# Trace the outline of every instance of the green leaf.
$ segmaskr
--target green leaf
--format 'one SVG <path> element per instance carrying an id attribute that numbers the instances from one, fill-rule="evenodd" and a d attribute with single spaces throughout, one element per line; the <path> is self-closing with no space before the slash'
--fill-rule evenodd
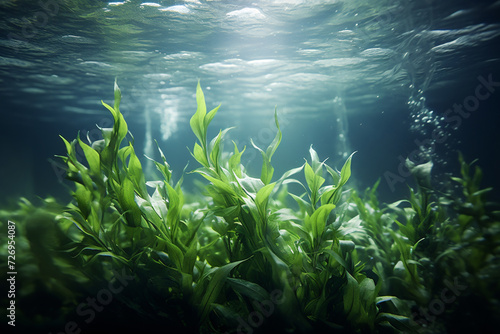
<path id="1" fill-rule="evenodd" d="M 377 318 L 377 322 L 381 322 L 386 321 L 390 323 L 391 325 L 397 329 L 402 332 L 409 333 L 417 333 L 421 331 L 417 330 L 416 329 L 416 328 L 411 326 L 411 322 L 409 318 L 404 316 L 394 314 L 390 313 L 385 313 L 383 312 L 378 314 Z"/>
<path id="2" fill-rule="evenodd" d="M 115 125 L 118 120 L 117 112 L 116 112 L 114 108 L 109 105 L 101 100 L 101 102 L 105 108 L 109 110 L 107 111 L 110 111 L 114 119 Z"/>
<path id="3" fill-rule="evenodd" d="M 112 108 L 108 105 L 104 103 L 105 107 L 112 112 L 114 119 L 114 123 L 113 130 L 117 137 L 116 143 L 119 145 L 125 137 L 128 132 L 127 124 L 124 119 L 119 109 L 119 107 L 121 100 L 121 92 L 117 84 L 117 82 L 115 79 L 114 88 L 114 107 Z"/>
<path id="4" fill-rule="evenodd" d="M 348 158 L 344 164 L 340 173 L 340 177 L 337 186 L 328 192 L 323 194 L 321 199 L 321 203 L 331 203 L 336 205 L 340 199 L 342 192 L 342 188 L 351 176 L 351 162 L 352 156 L 357 152 L 353 152 Z M 329 171 L 330 175 L 335 179 L 335 175 L 333 171 Z"/>
<path id="5" fill-rule="evenodd" d="M 315 171 L 321 167 L 321 163 L 320 163 L 318 155 L 316 151 L 314 150 L 312 145 L 311 144 L 309 151 L 311 158 L 311 162 Z"/>
<path id="6" fill-rule="evenodd" d="M 460 178 L 456 177 L 450 177 L 450 179 L 463 185 L 467 184 L 466 183 L 466 181 Z"/>
<path id="7" fill-rule="evenodd" d="M 262 301 L 271 299 L 266 290 L 256 283 L 250 282 L 246 280 L 235 278 L 227 278 L 228 283 L 234 290 L 243 295 L 248 297 L 253 300 L 258 301 Z"/>
<path id="8" fill-rule="evenodd" d="M 77 201 L 78 207 L 80 210 L 84 219 L 87 219 L 90 213 L 91 209 L 91 205 L 90 205 L 92 197 L 91 196 L 91 192 L 82 185 L 83 184 L 75 183 L 76 189 L 75 193 L 74 191 L 74 196 Z"/>
<path id="9" fill-rule="evenodd" d="M 218 318 L 222 319 L 222 323 L 227 323 L 238 324 L 238 319 L 242 317 L 241 316 L 236 310 L 229 306 L 220 305 L 220 304 L 213 303 L 214 311 L 216 313 L 217 317 Z"/>
<path id="10" fill-rule="evenodd" d="M 175 189 L 169 184 L 165 182 L 165 185 L 167 189 L 168 195 L 168 204 L 167 219 L 167 223 L 171 230 L 172 236 L 176 232 L 178 227 L 181 209 L 181 199 L 179 195 Z M 175 241 L 172 237 L 172 241 Z"/>
<path id="11" fill-rule="evenodd" d="M 317 240 L 321 237 L 325 229 L 327 219 L 330 213 L 336 206 L 332 204 L 327 204 L 318 208 L 310 217 L 306 217 L 306 227 L 307 225 L 307 221 L 309 221 L 310 228 L 314 239 Z"/>
<path id="12" fill-rule="evenodd" d="M 301 171 L 304 167 L 304 165 L 296 168 L 293 168 L 285 172 L 276 183 L 279 187 L 282 184 L 286 184 L 294 182 L 297 182 L 302 185 L 301 183 L 296 180 L 292 179 L 289 179 L 289 177 Z"/>
<path id="13" fill-rule="evenodd" d="M 164 179 L 167 183 L 170 182 L 172 172 L 168 163 L 167 162 L 165 157 L 157 142 L 155 141 L 163 163 L 158 162 L 151 158 L 145 155 L 146 158 L 154 163 L 158 171 L 160 171 L 160 172 Z M 146 182 L 146 185 L 150 185 L 152 181 L 148 182 Z M 161 181 L 153 181 L 156 182 L 160 182 L 161 184 Z M 157 186 L 152 186 L 155 187 Z"/>
<path id="14" fill-rule="evenodd" d="M 106 137 L 107 145 L 102 149 L 101 156 L 101 160 L 104 164 L 104 166 L 110 170 L 116 158 L 116 155 L 120 147 L 122 141 L 125 137 L 128 132 L 128 127 L 123 117 L 118 108 L 120 101 L 119 99 L 115 101 L 115 108 L 113 108 L 107 104 L 101 101 L 104 106 L 110 111 L 113 116 L 114 120 L 113 129 L 111 135 L 102 130 L 104 139 Z M 117 86 L 115 81 L 115 100 L 117 97 L 121 97 L 121 93 L 117 93 Z"/>
<path id="15" fill-rule="evenodd" d="M 376 304 L 385 303 L 383 302 L 391 301 L 395 299 L 397 299 L 397 297 L 393 296 L 379 296 L 375 298 L 375 300 Z"/>
<path id="16" fill-rule="evenodd" d="M 333 202 L 333 199 L 334 195 L 338 188 L 334 187 L 331 187 L 331 188 L 325 191 L 321 196 L 321 205 L 328 204 L 334 204 L 329 202 L 329 201 Z"/>
<path id="17" fill-rule="evenodd" d="M 226 133 L 233 128 L 227 128 L 222 131 L 219 132 L 218 136 L 215 137 L 211 142 L 209 146 L 210 158 L 216 170 L 220 169 L 219 168 L 219 161 L 221 149 L 221 141 Z"/>
<path id="18" fill-rule="evenodd" d="M 164 178 L 167 182 L 170 182 L 171 176 L 171 172 L 169 164 L 168 164 L 164 154 L 159 145 L 157 141 L 155 140 L 156 145 L 161 157 L 163 164 L 156 161 L 146 156 L 148 159 L 154 162 L 157 168 L 161 173 Z"/>
<path id="19" fill-rule="evenodd" d="M 304 168 L 304 170 L 306 182 L 310 190 L 313 191 L 314 188 L 315 190 L 315 174 L 311 166 L 306 162 Z"/>
<path id="20" fill-rule="evenodd" d="M 336 171 L 326 164 L 324 164 L 328 173 L 329 173 L 332 178 L 333 185 L 334 184 L 338 184 L 340 180 L 340 172 Z"/>
<path id="21" fill-rule="evenodd" d="M 59 137 L 62 139 L 65 145 L 67 151 L 67 155 L 70 156 L 72 155 L 73 151 L 73 149 L 71 145 L 64 137 L 60 135 Z"/>
<path id="22" fill-rule="evenodd" d="M 309 205 L 303 198 L 291 193 L 288 194 L 296 201 L 297 205 L 298 204 L 301 211 L 302 212 L 306 212 L 309 206 Z"/>
<path id="23" fill-rule="evenodd" d="M 248 194 L 253 198 L 260 189 L 264 187 L 264 184 L 261 179 L 255 178 L 246 175 L 242 178 L 237 180 L 241 188 Z"/>
<path id="24" fill-rule="evenodd" d="M 232 156 L 230 157 L 229 162 L 229 167 L 232 172 L 239 178 L 241 178 L 242 177 L 241 172 L 242 172 L 240 164 L 241 157 L 244 152 L 246 148 L 246 145 L 240 153 L 235 142 L 233 140 L 234 148 L 234 152 Z"/>
<path id="25" fill-rule="evenodd" d="M 344 312 L 348 315 L 348 319 L 353 320 L 359 315 L 360 311 L 360 298 L 359 285 L 356 279 L 348 272 L 346 272 L 347 284 L 345 288 L 344 297 Z"/>
<path id="26" fill-rule="evenodd" d="M 323 251 L 331 256 L 348 272 L 350 271 L 350 266 L 346 263 L 344 258 L 339 254 L 335 251 L 331 249 L 324 249 Z"/>
<path id="27" fill-rule="evenodd" d="M 275 185 L 275 183 L 271 183 L 261 188 L 257 193 L 255 198 L 255 202 L 258 209 L 262 217 L 265 217 L 267 209 L 268 198 L 273 190 Z"/>
<path id="28" fill-rule="evenodd" d="M 249 139 L 253 147 L 258 150 L 261 154 L 263 159 L 263 162 L 261 172 L 261 180 L 264 184 L 268 184 L 272 178 L 274 171 L 274 169 L 271 164 L 265 152 L 260 148 L 253 142 L 253 139 Z"/>
<path id="29" fill-rule="evenodd" d="M 163 223 L 161 219 L 163 216 L 161 211 L 163 208 L 159 206 L 158 200 L 153 198 L 149 201 L 138 197 L 136 197 L 136 202 L 147 221 L 153 224 L 157 227 Z M 166 208 L 165 211 L 166 213 Z"/>
<path id="30" fill-rule="evenodd" d="M 183 272 L 192 275 L 194 266 L 196 261 L 198 251 L 196 243 L 192 243 L 190 247 L 189 247 L 184 255 L 184 257 L 182 269 Z"/>
<path id="31" fill-rule="evenodd" d="M 357 152 L 353 152 L 348 158 L 344 164 L 341 170 L 340 175 L 340 180 L 338 185 L 339 189 L 341 187 L 347 182 L 351 175 L 351 164 L 352 156 Z"/>
<path id="32" fill-rule="evenodd" d="M 491 187 L 487 188 L 484 189 L 480 190 L 479 190 L 471 194 L 471 196 L 481 196 L 486 193 L 491 191 L 494 189 Z"/>
<path id="33" fill-rule="evenodd" d="M 138 206 L 135 201 L 135 192 L 133 183 L 127 178 L 125 178 L 121 187 L 119 191 L 119 201 L 120 205 L 125 212 L 126 221 L 129 226 L 136 227 L 140 225 L 141 221 L 141 212 Z"/>
<path id="34" fill-rule="evenodd" d="M 247 259 L 243 260 L 230 263 L 218 268 L 214 269 L 213 277 L 211 279 L 206 289 L 200 304 L 201 312 L 201 322 L 205 321 L 211 309 L 212 303 L 214 303 L 223 287 L 228 275 L 230 274 L 230 271 L 241 263 L 247 260 Z"/>
<path id="35" fill-rule="evenodd" d="M 81 140 L 78 135 L 78 141 L 84 153 L 86 159 L 89 165 L 90 170 L 94 176 L 101 176 L 100 163 L 100 157 L 97 151 L 96 151 L 82 141 Z"/>
<path id="36" fill-rule="evenodd" d="M 63 157 L 63 159 L 67 165 L 69 173 L 68 177 L 72 176 L 71 173 L 75 173 L 86 172 L 87 168 L 78 161 L 76 154 L 76 146 L 77 140 L 73 140 L 70 144 L 64 137 L 60 136 L 64 143 L 66 147 L 67 151 L 67 157 Z M 91 189 L 91 183 L 90 176 L 86 175 L 87 179 L 82 181 L 90 181 L 85 184 Z M 80 175 L 80 177 L 84 178 L 84 175 Z"/>
<path id="37" fill-rule="evenodd" d="M 240 211 L 240 206 L 238 205 L 234 205 L 236 206 L 231 206 L 219 209 L 219 208 L 213 210 L 213 212 L 216 216 L 223 217 L 227 220 L 225 221 L 231 221 L 236 218 Z M 222 235 L 226 233 L 221 233 L 221 231 L 218 231 L 214 226 L 214 230 L 215 230 L 220 234 Z"/>
<path id="38" fill-rule="evenodd" d="M 164 239 L 159 239 L 161 240 L 165 243 L 167 250 L 168 255 L 171 260 L 172 260 L 176 267 L 180 272 L 183 267 L 184 261 L 184 257 L 183 253 L 180 248 L 168 240 Z"/>
<path id="39" fill-rule="evenodd" d="M 117 79 L 115 77 L 114 86 L 114 109 L 118 111 L 121 100 L 121 91 L 117 83 Z"/>
<path id="40" fill-rule="evenodd" d="M 196 136 L 204 148 L 206 148 L 206 131 L 205 124 L 206 106 L 203 92 L 200 85 L 200 81 L 198 81 L 196 92 L 197 109 L 195 113 L 190 120 L 190 125 L 193 132 Z"/>
<path id="41" fill-rule="evenodd" d="M 254 143 L 251 138 L 251 144 L 262 154 L 263 162 L 261 172 L 261 179 L 264 184 L 268 184 L 271 182 L 274 171 L 274 169 L 271 164 L 271 159 L 280 143 L 282 138 L 282 134 L 280 129 L 278 120 L 277 115 L 277 109 L 275 109 L 275 113 L 274 115 L 275 119 L 275 123 L 277 127 L 277 133 L 272 143 L 270 144 L 265 152 Z"/>
<path id="42" fill-rule="evenodd" d="M 230 185 L 229 185 L 222 181 L 210 176 L 203 173 L 199 173 L 208 180 L 221 192 L 228 195 L 232 196 L 237 197 L 236 193 L 235 192 Z"/>
<path id="43" fill-rule="evenodd" d="M 107 251 L 103 252 L 101 252 L 94 255 L 86 264 L 86 265 L 90 265 L 92 263 L 97 260 L 98 256 L 110 257 L 117 260 L 122 263 L 126 265 L 130 265 L 130 261 L 125 258 L 121 256 L 119 256 L 111 252 Z"/>
<path id="44" fill-rule="evenodd" d="M 266 155 L 270 163 L 272 157 L 274 154 L 280 143 L 282 139 L 282 132 L 281 132 L 278 120 L 277 113 L 277 108 L 276 106 L 274 116 L 275 120 L 275 124 L 278 130 L 275 137 L 271 143 L 268 147 L 266 151 Z"/>
<path id="45" fill-rule="evenodd" d="M 220 149 L 220 144 L 222 136 L 222 131 L 219 131 L 219 132 L 218 136 L 214 138 L 210 145 L 210 159 L 216 170 L 217 170 L 219 165 Z"/>
<path id="46" fill-rule="evenodd" d="M 204 120 L 204 128 L 207 129 L 212 120 L 218 111 L 220 107 L 220 105 L 210 111 L 205 117 Z"/>
<path id="47" fill-rule="evenodd" d="M 195 144 L 192 155 L 201 165 L 207 168 L 209 168 L 209 165 L 205 152 L 201 146 L 197 143 L 195 143 Z"/>
<path id="48" fill-rule="evenodd" d="M 375 303 L 376 293 L 376 288 L 373 280 L 369 278 L 365 278 L 359 283 L 360 291 L 360 296 L 363 301 L 365 306 L 367 307 L 374 304 Z"/>
<path id="49" fill-rule="evenodd" d="M 118 160 L 122 162 L 125 165 L 126 162 L 131 153 L 132 153 L 133 147 L 132 145 L 128 145 L 119 149 L 117 155 Z"/>
<path id="50" fill-rule="evenodd" d="M 314 208 L 318 199 L 318 193 L 321 186 L 326 180 L 320 175 L 322 171 L 320 164 L 316 171 L 306 162 L 304 168 L 306 182 L 311 192 L 311 204 Z"/>
<path id="51" fill-rule="evenodd" d="M 135 153 L 133 146 L 130 143 L 130 154 L 128 168 L 127 167 L 128 176 L 134 184 L 135 189 L 139 194 L 143 198 L 148 198 L 148 195 L 145 183 L 145 178 L 142 170 L 142 166 L 138 158 Z"/>

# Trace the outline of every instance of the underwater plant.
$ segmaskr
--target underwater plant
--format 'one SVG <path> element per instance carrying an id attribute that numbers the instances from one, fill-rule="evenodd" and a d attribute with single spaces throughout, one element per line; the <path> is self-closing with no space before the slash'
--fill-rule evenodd
<path id="1" fill-rule="evenodd" d="M 500 225 L 498 204 L 485 202 L 485 196 L 492 188 L 480 189 L 482 171 L 477 165 L 471 177 L 470 166 L 459 152 L 459 161 L 461 168 L 461 177 L 450 177 L 451 181 L 458 183 L 463 193 L 462 197 L 453 190 L 439 191 L 433 190 L 429 185 L 431 163 L 417 166 L 409 166 L 417 181 L 418 191 L 409 188 L 410 194 L 409 199 L 395 202 L 383 209 L 379 208 L 376 193 L 378 181 L 372 189 L 368 189 L 364 200 L 353 191 L 352 200 L 356 203 L 364 228 L 364 234 L 357 238 L 359 246 L 364 244 L 362 259 L 374 266 L 373 271 L 384 281 L 382 292 L 397 296 L 410 308 L 413 329 L 419 332 L 430 333 L 466 333 L 480 329 L 486 332 L 492 332 L 499 322 L 491 315 L 500 314 L 498 281 L 500 272 L 498 266 L 500 245 L 499 230 Z"/>
<path id="2" fill-rule="evenodd" d="M 277 326 L 291 330 L 310 331 L 320 328 L 332 328 L 350 330 L 373 330 L 378 323 L 402 322 L 400 316 L 379 312 L 379 304 L 390 302 L 394 297 L 379 296 L 374 281 L 361 272 L 362 266 L 357 262 L 353 242 L 344 238 L 350 229 L 343 227 L 335 212 L 342 195 L 342 189 L 350 177 L 351 154 L 339 173 L 319 160 L 314 148 L 310 148 L 311 162 L 289 170 L 273 183 L 274 169 L 270 161 L 282 138 L 277 114 L 275 110 L 276 137 L 265 151 L 253 144 L 261 153 L 263 160 L 260 178 L 249 177 L 240 161 L 245 149 L 240 151 L 235 143 L 233 153 L 227 160 L 221 157 L 223 138 L 229 129 L 221 130 L 213 140 L 207 140 L 208 128 L 219 107 L 207 112 L 203 92 L 198 84 L 196 93 L 197 109 L 189 122 L 197 140 L 191 153 L 201 166 L 194 171 L 210 182 L 205 188 L 206 202 L 188 215 L 183 211 L 184 197 L 181 187 L 182 178 L 174 185 L 166 158 L 158 146 L 162 162 L 153 161 L 164 180 L 145 182 L 140 161 L 135 153 L 132 142 L 122 145 L 129 129 L 119 109 L 121 93 L 116 83 L 114 107 L 104 104 L 114 117 L 113 129 L 102 129 L 103 140 L 87 144 L 79 138 L 70 143 L 64 139 L 68 154 L 63 159 L 68 167 L 68 178 L 75 183 L 74 197 L 77 203 L 58 218 L 61 224 L 74 224 L 81 234 L 74 238 L 70 250 L 79 256 L 93 277 L 106 277 L 104 264 L 125 269 L 137 276 L 137 285 L 143 279 L 153 283 L 149 288 L 179 308 L 174 311 L 171 306 L 159 304 L 154 306 L 170 321 L 180 321 L 176 327 L 225 329 L 237 328 L 239 319 L 260 310 L 260 300 L 272 300 L 271 293 L 280 294 L 280 299 L 273 307 L 272 316 L 260 330 Z M 304 190 L 303 195 L 289 194 L 300 208 L 296 213 L 288 210 L 284 199 L 272 199 L 290 183 L 299 184 Z M 76 157 L 76 144 L 82 148 L 86 162 L 79 162 Z M 303 171 L 306 185 L 290 177 Z M 148 314 L 142 303 L 136 303 L 140 314 Z M 324 185 L 326 173 L 332 181 L 331 185 Z"/>
<path id="3" fill-rule="evenodd" d="M 486 315 L 498 309 L 498 270 L 499 230 L 498 212 L 491 211 L 482 198 L 488 191 L 479 189 L 480 169 L 471 177 L 469 167 L 460 156 L 463 177 L 452 179 L 464 190 L 464 199 L 432 191 L 424 173 L 430 173 L 430 166 L 412 166 L 416 174 L 424 176 L 417 190 L 410 189 L 410 198 L 381 207 L 376 194 L 378 182 L 362 196 L 346 186 L 351 176 L 352 153 L 338 171 L 322 161 L 311 145 L 308 160 L 276 177 L 271 161 L 282 140 L 277 109 L 274 113 L 276 135 L 265 150 L 251 143 L 263 156 L 260 177 L 250 176 L 242 162 L 247 147 L 239 148 L 234 141 L 231 154 L 223 154 L 224 137 L 231 128 L 220 130 L 212 140 L 207 137 L 208 129 L 220 107 L 208 111 L 199 81 L 196 90 L 197 109 L 189 121 L 196 140 L 191 153 L 200 166 L 175 181 L 166 157 L 158 145 L 159 162 L 151 158 L 160 176 L 159 180 L 146 181 L 141 162 L 134 149 L 134 140 L 120 111 L 121 92 L 115 81 L 113 106 L 103 103 L 114 119 L 113 128 L 100 128 L 103 139 L 92 142 L 78 137 L 72 141 L 62 138 L 67 154 L 60 157 L 66 166 L 68 179 L 72 184 L 73 201 L 67 205 L 58 204 L 54 199 L 46 199 L 40 209 L 23 200 L 19 212 L 0 212 L 0 216 L 18 220 L 25 259 L 36 263 L 38 270 L 22 269 L 28 279 L 41 276 L 22 297 L 25 317 L 23 325 L 28 330 L 58 330 L 71 321 L 73 327 L 90 332 L 109 330 L 131 332 L 160 328 L 173 332 L 204 333 L 310 333 L 331 331 L 346 333 L 446 332 L 459 317 L 455 311 L 465 309 L 468 301 L 476 298 L 484 304 L 482 310 Z M 50 305 L 63 311 L 57 320 L 50 320 L 46 311 L 30 324 L 27 319 L 35 311 L 28 306 L 40 289 L 55 297 Z M 465 280 L 454 287 L 458 293 L 451 306 L 436 299 L 454 278 L 459 276 Z M 196 194 L 184 193 L 182 186 L 184 176 L 200 175 L 205 182 L 197 181 L 200 191 Z M 438 314 L 428 314 L 442 304 L 444 309 Z"/>

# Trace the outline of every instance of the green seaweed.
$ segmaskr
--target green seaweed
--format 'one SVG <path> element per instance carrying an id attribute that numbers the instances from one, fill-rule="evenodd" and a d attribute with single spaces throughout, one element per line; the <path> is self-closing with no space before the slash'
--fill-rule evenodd
<path id="1" fill-rule="evenodd" d="M 461 176 L 450 179 L 462 188 L 462 197 L 432 190 L 430 183 L 430 165 L 408 166 L 417 178 L 418 189 L 410 189 L 409 199 L 382 206 L 377 197 L 378 182 L 362 196 L 347 187 L 354 153 L 347 158 L 339 172 L 321 160 L 311 145 L 310 159 L 276 177 L 271 161 L 282 140 L 278 111 L 274 112 L 276 136 L 265 150 L 252 143 L 262 156 L 261 176 L 254 177 L 248 174 L 243 163 L 246 147 L 240 148 L 234 142 L 231 155 L 222 154 L 225 134 L 232 128 L 220 130 L 213 139 L 207 138 L 208 128 L 220 107 L 208 111 L 199 81 L 196 90 L 196 111 L 189 122 L 196 139 L 191 154 L 200 166 L 185 176 L 200 175 L 204 181 L 195 180 L 201 189 L 198 194 L 183 193 L 183 176 L 175 182 L 166 157 L 158 145 L 159 161 L 152 160 L 162 178 L 146 182 L 140 158 L 135 154 L 133 138 L 119 109 L 122 94 L 115 81 L 113 106 L 102 103 L 114 118 L 113 128 L 100 128 L 104 139 L 87 143 L 78 136 L 73 142 L 62 138 L 67 154 L 60 157 L 66 166 L 67 178 L 73 185 L 73 201 L 67 205 L 58 204 L 54 199 L 46 199 L 39 208 L 24 200 L 17 212 L 0 212 L 1 216 L 18 221 L 19 256 L 24 258 L 23 274 L 26 286 L 33 286 L 21 299 L 23 326 L 30 330 L 63 328 L 68 319 L 80 319 L 76 323 L 84 331 L 109 329 L 131 332 L 162 326 L 170 332 L 217 333 L 284 332 L 307 333 L 332 331 L 345 333 L 452 332 L 458 322 L 468 329 L 459 312 L 477 313 L 467 303 L 480 300 L 483 314 L 498 312 L 499 278 L 498 262 L 500 245 L 498 213 L 484 199 L 490 188 L 480 189 L 481 171 L 477 166 L 472 177 L 470 167 L 460 154 Z M 86 296 L 100 293 L 102 287 L 119 281 L 117 273 L 128 278 L 126 286 L 113 296 L 116 301 L 104 306 L 107 313 L 87 321 L 78 312 Z M 27 321 L 35 312 L 28 303 L 41 294 L 37 290 L 53 297 L 48 302 L 52 307 L 63 311 L 55 323 L 46 312 L 41 312 L 34 323 Z M 461 281 L 454 290 L 466 286 L 440 314 L 428 314 L 438 299 L 457 276 Z M 29 260 L 36 264 L 36 270 L 29 269 Z M 288 190 L 292 183 L 299 193 Z"/>

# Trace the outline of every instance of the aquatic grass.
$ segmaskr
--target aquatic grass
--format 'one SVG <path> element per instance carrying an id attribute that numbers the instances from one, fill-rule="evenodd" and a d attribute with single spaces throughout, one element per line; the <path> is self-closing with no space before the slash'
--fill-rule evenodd
<path id="1" fill-rule="evenodd" d="M 197 94 L 198 111 L 191 119 L 190 124 L 200 143 L 195 144 L 192 155 L 203 166 L 195 171 L 211 182 L 207 192 L 215 204 L 214 213 L 228 225 L 221 235 L 229 258 L 233 260 L 252 255 L 251 259 L 236 270 L 240 276 L 263 285 L 269 289 L 279 287 L 287 289 L 285 295 L 289 298 L 287 311 L 300 309 L 306 319 L 316 324 L 305 326 L 328 326 L 334 328 L 345 326 L 359 329 L 365 327 L 373 330 L 378 308 L 376 304 L 391 298 L 377 299 L 378 293 L 372 280 L 360 273 L 362 266 L 356 265 L 351 254 L 355 245 L 349 240 L 339 240 L 338 235 L 342 235 L 341 221 L 334 224 L 336 217 L 333 211 L 341 198 L 343 187 L 351 176 L 351 154 L 339 173 L 320 160 L 315 150 L 310 148 L 311 163 L 306 161 L 303 166 L 291 169 L 275 182 L 271 183 L 274 170 L 271 159 L 282 138 L 276 109 L 274 115 L 277 132 L 276 136 L 265 151 L 252 143 L 261 154 L 263 159 L 260 180 L 246 175 L 240 163 L 242 154 L 235 145 L 233 154 L 228 161 L 220 162 L 218 152 L 220 139 L 227 129 L 220 132 L 209 147 L 205 144 L 208 125 L 204 98 L 198 83 Z M 269 197 L 279 192 L 279 187 L 291 183 L 299 183 L 306 192 L 300 195 L 288 193 L 303 210 L 300 216 L 278 210 L 274 212 L 268 208 Z M 303 170 L 307 188 L 298 180 L 289 177 Z M 327 311 L 336 304 L 344 304 L 344 310 L 333 314 Z M 323 186 L 326 172 L 335 183 Z M 263 274 L 270 271 L 274 272 L 270 282 Z M 359 303 L 360 295 L 364 297 L 363 303 Z M 281 235 L 287 231 L 287 240 Z M 283 275 L 275 275 L 280 270 Z M 391 317 L 385 313 L 386 320 Z M 393 321 L 400 320 L 394 317 Z"/>
<path id="2" fill-rule="evenodd" d="M 117 269 L 133 277 L 128 288 L 115 297 L 118 301 L 106 307 L 113 313 L 126 330 L 163 327 L 172 332 L 219 333 L 244 331 L 305 333 L 332 331 L 350 333 L 434 332 L 460 322 L 458 310 L 473 312 L 466 302 L 481 300 L 484 314 L 498 310 L 488 292 L 500 290 L 498 283 L 499 215 L 484 199 L 489 189 L 480 188 L 481 171 L 477 166 L 473 172 L 460 155 L 461 176 L 451 178 L 462 189 L 462 197 L 433 190 L 430 184 L 431 164 L 409 165 L 417 180 L 417 189 L 409 189 L 409 198 L 385 205 L 379 203 L 376 193 L 379 181 L 362 195 L 348 187 L 354 153 L 347 158 L 339 171 L 321 160 L 311 145 L 307 161 L 276 176 L 272 159 L 282 140 L 278 110 L 274 109 L 275 137 L 265 149 L 252 145 L 262 156 L 262 165 L 259 176 L 249 175 L 244 165 L 246 148 L 232 142 L 230 154 L 224 154 L 224 137 L 231 128 L 221 129 L 211 140 L 207 137 L 210 124 L 221 106 L 208 111 L 199 81 L 196 90 L 196 111 L 190 120 L 190 126 L 196 138 L 191 154 L 199 166 L 175 180 L 166 156 L 157 144 L 159 162 L 147 156 L 158 170 L 161 179 L 147 181 L 126 122 L 120 111 L 121 92 L 115 81 L 113 106 L 102 103 L 114 118 L 113 128 L 101 128 L 103 139 L 93 142 L 79 136 L 71 141 L 62 138 L 67 155 L 60 157 L 65 164 L 73 201 L 65 207 L 48 198 L 40 209 L 24 201 L 18 213 L 8 216 L 18 219 L 23 242 L 32 246 L 18 248 L 27 258 L 37 260 L 39 271 L 48 280 L 34 284 L 58 296 L 55 305 L 64 305 L 67 317 L 73 316 L 70 305 L 76 306 L 79 296 L 112 278 Z M 468 289 L 441 317 L 430 322 L 427 309 L 454 277 L 462 278 Z M 199 175 L 197 193 L 185 193 L 182 186 L 184 178 Z M 38 231 L 37 223 L 46 229 L 40 241 L 24 231 Z M 52 248 L 44 249 L 55 234 L 58 241 Z M 38 211 L 39 223 L 27 218 Z"/>
<path id="3" fill-rule="evenodd" d="M 97 150 L 86 144 L 79 138 L 71 143 L 63 139 L 69 154 L 62 159 L 68 166 L 68 178 L 75 182 L 74 196 L 76 203 L 59 221 L 74 223 L 84 235 L 71 249 L 89 265 L 101 257 L 107 257 L 133 271 L 146 270 L 148 261 L 165 267 L 168 279 L 177 291 L 174 295 L 198 309 L 198 325 L 203 326 L 214 306 L 221 312 L 228 307 L 216 302 L 230 274 L 234 270 L 231 286 L 240 301 L 263 295 L 263 291 L 280 288 L 287 303 L 278 306 L 277 318 L 283 317 L 291 311 L 303 313 L 303 318 L 290 319 L 287 328 L 313 328 L 319 324 L 341 328 L 374 328 L 377 314 L 378 293 L 372 280 L 360 273 L 361 266 L 353 260 L 354 243 L 338 238 L 342 233 L 341 223 L 333 212 L 342 195 L 342 188 L 350 177 L 351 154 L 339 173 L 320 160 L 314 150 L 310 148 L 311 162 L 289 170 L 279 179 L 272 183 L 274 172 L 271 160 L 282 138 L 276 109 L 274 115 L 277 134 L 265 151 L 251 143 L 261 153 L 263 160 L 260 179 L 247 175 L 241 161 L 245 148 L 240 151 L 235 143 L 233 154 L 227 159 L 221 159 L 223 137 L 230 129 L 221 130 L 209 143 L 207 138 L 208 128 L 219 107 L 207 113 L 203 92 L 198 82 L 196 93 L 197 109 L 189 123 L 197 139 L 191 154 L 202 166 L 194 171 L 210 182 L 206 187 L 206 194 L 213 204 L 201 209 L 189 219 L 180 219 L 184 200 L 180 181 L 174 186 L 171 179 L 172 174 L 163 152 L 158 148 L 162 162 L 154 162 L 164 181 L 145 182 L 141 164 L 134 151 L 133 142 L 122 145 L 127 133 L 127 126 L 119 110 L 121 93 L 115 82 L 115 102 L 113 107 L 103 103 L 114 117 L 113 129 L 102 129 L 104 142 L 92 144 Z M 281 201 L 288 193 L 304 210 L 299 214 L 291 214 L 288 218 L 279 209 L 273 212 L 269 205 L 270 199 L 289 183 L 299 183 L 306 192 L 298 196 L 282 190 Z M 209 220 L 216 234 L 203 235 L 211 240 L 200 243 L 198 231 L 208 231 L 204 222 Z M 74 154 L 79 144 L 85 154 L 86 164 L 79 162 Z M 290 177 L 304 171 L 307 188 L 299 181 Z M 223 251 L 207 256 L 204 249 L 216 249 L 223 244 Z M 335 183 L 323 187 L 326 172 Z M 333 314 L 327 310 L 335 305 L 345 305 Z M 155 187 L 153 195 L 149 195 L 145 185 Z M 273 207 L 286 204 L 273 199 Z M 226 313 L 226 322 L 234 322 Z M 288 238 L 281 237 L 283 232 L 288 232 Z M 363 303 L 359 304 L 359 297 L 364 295 Z M 246 312 L 255 311 L 247 306 Z"/>
<path id="4" fill-rule="evenodd" d="M 452 190 L 441 192 L 434 191 L 429 185 L 431 167 L 429 163 L 417 166 L 408 165 L 417 180 L 417 190 L 409 188 L 410 195 L 408 200 L 401 200 L 388 205 L 383 209 L 379 208 L 374 193 L 378 184 L 367 191 L 367 197 L 363 201 L 356 195 L 352 196 L 364 223 L 366 235 L 357 239 L 359 243 L 369 245 L 363 253 L 363 259 L 377 258 L 374 270 L 384 282 L 383 291 L 407 301 L 412 310 L 413 328 L 418 331 L 437 332 L 472 330 L 477 326 L 484 328 L 477 320 L 487 314 L 498 313 L 499 309 L 495 306 L 498 299 L 491 291 L 498 291 L 498 285 L 492 282 L 499 277 L 491 271 L 499 268 L 491 262 L 498 258 L 499 238 L 493 237 L 492 230 L 498 231 L 499 222 L 498 212 L 487 208 L 484 198 L 490 188 L 481 189 L 479 185 L 481 178 L 481 170 L 477 165 L 472 176 L 470 165 L 465 162 L 463 156 L 459 153 L 459 161 L 461 168 L 461 177 L 450 177 L 452 181 L 458 183 L 462 192 L 462 197 Z M 454 291 L 453 305 L 447 305 L 448 310 L 435 311 L 435 303 L 445 304 L 440 299 L 447 291 Z M 477 310 L 471 310 L 471 304 L 481 305 Z M 472 317 L 460 315 L 464 313 L 476 315 Z M 452 285 L 458 285 L 463 291 Z M 419 325 L 425 325 L 425 330 Z"/>

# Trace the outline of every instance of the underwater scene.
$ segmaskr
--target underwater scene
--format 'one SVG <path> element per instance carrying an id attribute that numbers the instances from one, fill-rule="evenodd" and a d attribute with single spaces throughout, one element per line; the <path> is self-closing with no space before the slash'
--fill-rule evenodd
<path id="1" fill-rule="evenodd" d="M 499 333 L 500 321 L 500 1 L 400 0 L 157 0 L 147 1 L 51 0 L 0 0 L 0 296 L 2 333 L 84 334 L 89 333 L 208 333 L 231 334 L 290 333 Z"/>

